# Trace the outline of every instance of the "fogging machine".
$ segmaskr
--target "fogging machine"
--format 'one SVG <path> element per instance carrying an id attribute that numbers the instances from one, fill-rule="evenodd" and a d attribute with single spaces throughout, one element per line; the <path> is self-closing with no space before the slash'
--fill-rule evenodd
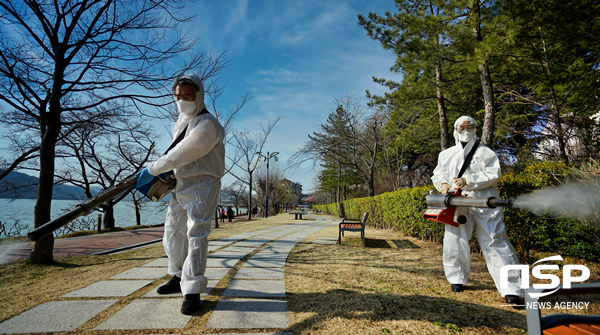
<path id="1" fill-rule="evenodd" d="M 28 238 L 32 241 L 36 241 L 78 218 L 78 217 L 88 215 L 93 209 L 114 198 L 125 194 L 134 189 L 138 179 L 138 175 L 134 175 L 116 185 L 101 192 L 97 195 L 75 206 L 76 208 L 49 222 L 39 227 L 28 233 Z M 170 171 L 154 178 L 149 187 L 145 186 L 142 192 L 149 198 L 155 202 L 160 200 L 175 188 L 176 180 L 173 171 Z M 186 126 L 163 154 L 163 157 L 180 142 L 185 136 L 188 127 Z M 203 109 L 200 114 L 208 113 L 207 109 Z"/>
<path id="2" fill-rule="evenodd" d="M 426 202 L 428 207 L 423 215 L 423 218 L 439 223 L 452 225 L 456 227 L 467 222 L 466 212 L 469 207 L 485 208 L 508 207 L 513 207 L 513 200 L 500 199 L 493 197 L 469 197 L 463 196 L 460 189 L 449 190 L 447 194 L 443 194 L 427 195 Z"/>
<path id="3" fill-rule="evenodd" d="M 32 241 L 36 241 L 82 216 L 88 215 L 92 210 L 104 203 L 131 191 L 135 188 L 138 176 L 134 175 L 112 187 L 107 189 L 79 204 L 72 210 L 51 221 L 50 221 L 28 233 L 28 238 Z M 146 194 L 152 201 L 158 201 L 168 194 L 174 189 L 176 181 L 175 176 L 171 173 L 156 178 L 153 182 Z"/>

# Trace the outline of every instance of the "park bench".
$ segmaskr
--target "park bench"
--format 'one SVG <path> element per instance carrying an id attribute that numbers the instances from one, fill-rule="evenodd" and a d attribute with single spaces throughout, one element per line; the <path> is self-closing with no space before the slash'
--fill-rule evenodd
<path id="1" fill-rule="evenodd" d="M 367 219 L 369 214 L 364 211 L 361 219 L 343 219 L 339 224 L 339 233 L 338 244 L 342 245 L 341 244 L 341 239 L 344 235 L 344 231 L 360 232 L 362 241 L 363 247 L 365 246 L 365 227 Z"/>
<path id="2" fill-rule="evenodd" d="M 306 213 L 303 212 L 291 212 L 288 214 L 294 214 L 295 216 L 295 220 L 299 220 L 298 219 L 302 220 L 302 215 Z"/>
<path id="3" fill-rule="evenodd" d="M 600 315 L 586 315 L 568 314 L 560 313 L 547 315 L 542 318 L 540 310 L 540 297 L 533 298 L 527 293 L 540 293 L 555 289 L 538 289 L 530 288 L 525 292 L 526 314 L 528 333 L 532 335 L 571 334 L 600 334 Z M 561 295 L 575 295 L 600 294 L 600 282 L 593 282 L 591 283 L 571 284 L 571 289 L 563 288 L 561 284 L 558 290 L 550 296 Z"/>
<path id="4" fill-rule="evenodd" d="M 313 214 L 319 214 L 320 216 L 321 212 L 321 209 L 313 209 Z"/>

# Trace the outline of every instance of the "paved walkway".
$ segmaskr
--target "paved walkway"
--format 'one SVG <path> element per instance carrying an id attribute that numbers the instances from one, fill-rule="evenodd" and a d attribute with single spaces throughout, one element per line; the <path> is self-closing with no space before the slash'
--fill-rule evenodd
<path id="1" fill-rule="evenodd" d="M 286 259 L 296 244 L 308 236 L 320 230 L 338 224 L 332 218 L 313 216 L 299 223 L 292 223 L 235 235 L 209 242 L 209 253 L 205 275 L 210 280 L 203 295 L 207 295 L 235 266 L 239 268 L 211 312 L 203 333 L 216 331 L 222 334 L 234 334 L 249 329 L 281 329 L 289 327 L 289 322 L 284 280 Z M 47 302 L 0 323 L 0 333 L 26 333 L 74 331 L 103 311 L 141 289 L 157 281 L 167 282 L 167 258 L 158 258 L 140 267 L 129 269 L 115 276 L 101 280 L 89 286 L 63 295 L 59 301 Z M 121 309 L 101 322 L 94 330 L 117 331 L 153 331 L 182 331 L 192 317 L 180 314 L 181 294 L 159 295 L 153 289 L 138 299 L 134 299 Z M 314 243 L 336 244 L 336 237 L 315 239 Z"/>

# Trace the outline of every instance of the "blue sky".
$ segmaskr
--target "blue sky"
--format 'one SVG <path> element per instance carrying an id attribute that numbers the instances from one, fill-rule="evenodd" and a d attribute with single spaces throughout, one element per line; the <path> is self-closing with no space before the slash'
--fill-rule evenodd
<path id="1" fill-rule="evenodd" d="M 332 100 L 349 94 L 366 102 L 365 93 L 367 89 L 376 94 L 383 94 L 386 90 L 371 81 L 373 76 L 399 80 L 398 75 L 390 73 L 389 69 L 393 64 L 395 58 L 392 52 L 383 50 L 379 44 L 366 36 L 366 32 L 358 26 L 357 14 L 373 12 L 381 15 L 395 9 L 393 0 L 344 1 L 340 0 L 227 0 L 221 1 L 202 0 L 188 3 L 183 14 L 194 15 L 194 19 L 181 28 L 198 39 L 197 49 L 209 48 L 215 51 L 225 51 L 232 64 L 220 75 L 220 83 L 226 87 L 218 102 L 219 108 L 224 111 L 249 90 L 252 98 L 237 116 L 233 128 L 237 130 L 257 129 L 258 123 L 281 116 L 281 120 L 273 130 L 264 148 L 265 151 L 279 152 L 280 164 L 284 164 L 293 153 L 303 146 L 308 137 L 327 117 L 335 108 Z M 312 165 L 306 164 L 297 171 L 286 171 L 286 178 L 302 184 L 306 194 L 314 189 L 313 181 L 316 172 L 311 169 Z M 171 142 L 165 127 L 173 127 L 163 122 L 159 125 L 162 138 L 158 144 L 158 152 L 163 152 Z M 223 181 L 224 186 L 234 182 L 234 177 L 226 176 Z M 0 139 L 0 148 L 6 144 Z M 229 154 L 234 150 L 227 148 Z"/>
<path id="2" fill-rule="evenodd" d="M 384 89 L 371 81 L 373 76 L 391 79 L 398 76 L 389 72 L 395 58 L 391 52 L 383 50 L 379 44 L 366 36 L 366 32 L 358 26 L 357 14 L 361 13 L 366 16 L 370 12 L 381 14 L 394 10 L 394 0 L 346 1 L 307 0 L 303 1 L 273 0 L 267 1 L 258 0 L 214 1 L 198 1 L 190 5 L 188 10 L 196 16 L 192 23 L 186 26 L 199 40 L 198 47 L 224 51 L 231 60 L 231 66 L 220 76 L 226 90 L 219 100 L 222 110 L 248 90 L 254 98 L 240 111 L 233 128 L 249 130 L 256 128 L 258 122 L 263 122 L 269 118 L 282 117 L 267 142 L 265 151 L 279 151 L 281 162 L 285 161 L 306 142 L 307 137 L 334 110 L 333 99 L 348 94 L 360 98 L 366 103 L 365 90 L 382 95 Z M 305 193 L 313 190 L 313 174 L 307 165 L 298 171 L 289 173 L 287 178 L 303 184 Z M 224 184 L 232 182 L 232 177 L 225 177 Z"/>

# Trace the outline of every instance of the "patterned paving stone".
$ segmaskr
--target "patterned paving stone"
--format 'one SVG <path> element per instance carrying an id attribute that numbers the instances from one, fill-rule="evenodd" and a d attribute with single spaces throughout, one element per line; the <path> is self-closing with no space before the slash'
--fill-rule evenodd
<path id="1" fill-rule="evenodd" d="M 215 245 L 209 245 L 207 249 L 208 252 L 211 252 L 217 250 L 221 248 L 223 248 L 223 246 Z"/>
<path id="2" fill-rule="evenodd" d="M 83 297 L 124 297 L 152 283 L 153 282 L 148 280 L 136 281 L 131 280 L 123 281 L 114 280 L 110 281 L 100 281 L 83 288 L 66 294 L 62 296 L 66 298 Z"/>
<path id="3" fill-rule="evenodd" d="M 209 258 L 211 257 L 207 258 L 207 268 L 214 267 L 228 267 L 230 268 L 234 266 L 240 260 L 236 258 Z"/>
<path id="4" fill-rule="evenodd" d="M 238 244 L 237 244 L 233 246 L 229 246 L 224 249 L 223 249 L 220 251 L 227 252 L 238 252 L 242 254 L 243 253 L 247 254 L 252 252 L 257 248 L 255 247 L 250 247 L 242 246 L 238 246 Z"/>
<path id="5" fill-rule="evenodd" d="M 287 313 L 288 309 L 285 300 L 265 299 L 221 299 L 217 304 L 208 321 L 205 328 L 211 329 L 252 328 L 285 328 L 289 326 L 289 319 Z"/>
<path id="6" fill-rule="evenodd" d="M 140 299 L 135 300 L 95 328 L 93 330 L 130 330 L 153 329 L 165 329 L 184 328 L 192 316 L 182 315 L 180 310 L 183 299 Z"/>
<path id="7" fill-rule="evenodd" d="M 143 266 L 148 267 L 168 267 L 168 258 L 163 257 L 143 265 Z"/>
<path id="8" fill-rule="evenodd" d="M 0 323 L 0 333 L 24 333 L 55 332 L 72 331 L 91 319 L 98 314 L 117 302 L 118 300 L 78 300 L 74 301 L 53 301 L 44 303 L 20 314 L 12 318 Z"/>
<path id="9" fill-rule="evenodd" d="M 257 248 L 263 245 L 266 242 L 253 242 L 243 241 L 235 244 L 235 246 L 242 247 L 246 247 Z"/>
<path id="10" fill-rule="evenodd" d="M 257 236 L 255 237 L 241 242 L 248 242 L 265 243 L 271 242 L 273 240 L 269 239 L 260 238 Z M 240 241 L 239 243 L 241 243 Z"/>
<path id="11" fill-rule="evenodd" d="M 167 268 L 133 268 L 122 273 L 109 278 L 114 279 L 157 279 L 167 275 Z"/>
<path id="12" fill-rule="evenodd" d="M 233 241 L 229 241 L 213 240 L 214 241 L 209 241 L 208 245 L 211 246 L 223 246 L 228 245 L 234 243 Z"/>
<path id="13" fill-rule="evenodd" d="M 208 254 L 208 258 L 235 258 L 240 259 L 244 257 L 251 252 L 229 252 L 222 250 L 209 255 Z"/>
<path id="14" fill-rule="evenodd" d="M 178 292 L 179 293 L 165 294 L 158 294 L 157 291 L 158 287 L 165 284 L 166 282 L 165 280 L 165 282 L 153 289 L 149 292 L 142 296 L 142 297 L 146 298 L 167 297 L 182 297 L 182 294 Z M 208 282 L 207 286 L 205 290 L 201 295 L 202 296 L 208 295 L 212 290 L 214 286 L 218 284 L 219 280 L 208 280 Z"/>
<path id="15" fill-rule="evenodd" d="M 258 234 L 253 232 L 252 233 L 240 234 L 235 235 L 228 238 L 222 239 L 221 240 L 227 241 L 231 241 L 235 239 L 240 240 L 242 240 L 250 238 Z"/>
<path id="16" fill-rule="evenodd" d="M 274 258 L 287 259 L 287 258 L 289 254 L 278 253 L 268 252 L 264 252 L 262 251 L 255 254 L 250 258 L 252 258 L 256 259 L 257 258 Z"/>
<path id="17" fill-rule="evenodd" d="M 222 297 L 252 298 L 285 298 L 285 282 L 282 280 L 277 281 L 267 280 L 232 280 L 224 292 Z"/>
<path id="18" fill-rule="evenodd" d="M 204 275 L 206 277 L 210 280 L 219 280 L 223 278 L 228 272 L 231 268 L 206 268 Z"/>
<path id="19" fill-rule="evenodd" d="M 262 254 L 289 254 L 292 248 L 266 248 L 262 250 L 259 252 Z"/>
<path id="20" fill-rule="evenodd" d="M 274 268 L 277 267 L 281 267 L 281 268 L 285 267 L 286 262 L 286 258 L 251 258 L 247 261 L 246 261 L 242 267 L 270 267 Z"/>
<path id="21" fill-rule="evenodd" d="M 216 241 L 233 242 L 231 243 L 243 240 L 248 237 L 241 238 L 237 237 L 231 236 L 227 238 L 218 239 L 220 240 L 214 240 Z"/>
<path id="22" fill-rule="evenodd" d="M 237 273 L 234 277 L 234 279 L 284 279 L 284 268 L 255 268 L 247 267 L 249 268 L 242 267 Z"/>

